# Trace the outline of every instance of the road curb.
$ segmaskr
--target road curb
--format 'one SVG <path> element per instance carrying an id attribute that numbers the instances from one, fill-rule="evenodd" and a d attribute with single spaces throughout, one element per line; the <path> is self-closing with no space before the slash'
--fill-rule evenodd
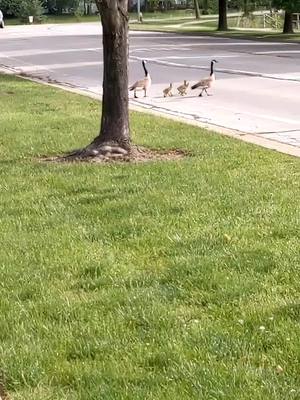
<path id="1" fill-rule="evenodd" d="M 189 119 L 172 114 L 169 114 L 155 109 L 148 106 L 143 107 L 143 106 L 139 104 L 129 103 L 130 110 L 151 114 L 190 125 L 200 127 L 213 132 L 213 133 L 217 133 L 263 147 L 265 148 L 296 157 L 300 157 L 300 148 L 265 138 L 257 135 L 230 129 L 200 121 Z M 25 80 L 28 80 L 40 84 L 53 87 L 100 101 L 102 95 L 91 92 L 86 89 L 82 88 L 68 86 L 58 82 L 56 83 L 44 81 L 44 80 L 18 74 L 12 69 L 6 67 L 0 66 L 0 73 L 14 75 Z"/>

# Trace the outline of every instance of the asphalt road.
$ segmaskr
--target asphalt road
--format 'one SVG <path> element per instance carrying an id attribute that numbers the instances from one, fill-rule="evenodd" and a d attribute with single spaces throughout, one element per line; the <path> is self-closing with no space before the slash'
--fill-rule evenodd
<path id="1" fill-rule="evenodd" d="M 143 77 L 142 58 L 147 60 L 153 84 L 149 92 L 149 97 L 130 101 L 146 107 L 213 125 L 250 133 L 295 146 L 300 148 L 300 45 L 295 43 L 259 42 L 224 38 L 198 37 L 182 35 L 138 32 L 132 32 L 130 36 L 130 83 Z M 102 44 L 99 24 L 88 24 L 17 27 L 9 27 L 0 32 L 0 66 L 8 67 L 16 71 L 69 84 L 94 93 L 101 93 L 102 71 Z M 162 97 L 162 91 L 171 81 L 176 88 L 185 78 L 192 83 L 209 75 L 209 65 L 212 58 L 218 60 L 216 71 L 217 80 L 212 91 L 213 96 L 198 98 L 198 91 L 190 91 L 186 97 L 179 97 L 174 90 L 174 96 L 166 99 Z"/>

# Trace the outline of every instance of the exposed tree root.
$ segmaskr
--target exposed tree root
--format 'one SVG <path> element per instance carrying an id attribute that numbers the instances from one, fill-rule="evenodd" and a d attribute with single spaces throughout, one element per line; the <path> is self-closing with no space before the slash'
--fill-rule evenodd
<path id="1" fill-rule="evenodd" d="M 77 161 L 88 159 L 103 159 L 110 158 L 114 159 L 114 158 L 118 159 L 119 158 L 130 157 L 131 153 L 131 148 L 127 149 L 123 147 L 116 143 L 108 142 L 101 143 L 100 145 L 97 145 L 93 142 L 85 148 L 73 151 L 66 155 L 61 158 L 65 159 L 66 161 L 71 160 L 79 160 Z"/>
<path id="2" fill-rule="evenodd" d="M 173 160 L 180 159 L 188 155 L 188 153 L 182 150 L 154 150 L 142 147 L 132 146 L 127 149 L 124 148 L 115 143 L 103 143 L 97 146 L 93 143 L 86 147 L 86 148 L 75 150 L 63 156 L 51 157 L 46 157 L 42 158 L 42 161 L 57 162 L 91 162 L 98 163 L 121 162 L 143 162 L 159 160 Z"/>

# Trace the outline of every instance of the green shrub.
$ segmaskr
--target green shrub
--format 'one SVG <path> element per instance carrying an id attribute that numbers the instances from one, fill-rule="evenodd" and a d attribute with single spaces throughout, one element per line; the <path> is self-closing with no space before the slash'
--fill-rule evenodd
<path id="1" fill-rule="evenodd" d="M 29 16 L 33 16 L 35 22 L 41 21 L 41 18 L 44 12 L 44 8 L 43 8 L 41 0 L 22 0 L 20 3 L 19 8 L 17 12 L 17 16 L 23 20 L 27 21 Z"/>

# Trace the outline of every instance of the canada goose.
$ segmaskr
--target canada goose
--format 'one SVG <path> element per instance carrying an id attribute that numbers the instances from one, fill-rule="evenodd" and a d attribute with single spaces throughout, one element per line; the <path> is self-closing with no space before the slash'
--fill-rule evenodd
<path id="1" fill-rule="evenodd" d="M 191 89 L 195 89 L 199 87 L 203 89 L 202 90 L 199 95 L 201 97 L 204 90 L 206 93 L 208 97 L 211 94 L 208 94 L 207 89 L 211 88 L 216 78 L 215 77 L 214 68 L 214 64 L 218 62 L 216 60 L 212 60 L 211 63 L 211 69 L 210 76 L 207 78 L 201 80 L 192 86 Z"/>
<path id="2" fill-rule="evenodd" d="M 187 89 L 189 85 L 189 81 L 188 83 L 185 79 L 184 82 L 184 83 L 178 87 L 177 86 L 178 93 L 182 96 L 186 95 L 187 93 Z"/>
<path id="3" fill-rule="evenodd" d="M 143 59 L 142 64 L 145 74 L 145 78 L 141 80 L 135 82 L 129 89 L 130 91 L 134 90 L 134 98 L 137 98 L 136 91 L 139 91 L 143 90 L 144 92 L 144 97 L 148 96 L 147 95 L 147 90 L 150 88 L 151 84 L 151 78 L 149 73 L 147 69 L 146 68 L 146 60 L 145 62 Z"/>
<path id="4" fill-rule="evenodd" d="M 169 97 L 173 96 L 172 91 L 173 85 L 171 82 L 168 88 L 167 86 L 167 88 L 163 90 L 163 95 L 164 97 L 171 96 Z"/>

